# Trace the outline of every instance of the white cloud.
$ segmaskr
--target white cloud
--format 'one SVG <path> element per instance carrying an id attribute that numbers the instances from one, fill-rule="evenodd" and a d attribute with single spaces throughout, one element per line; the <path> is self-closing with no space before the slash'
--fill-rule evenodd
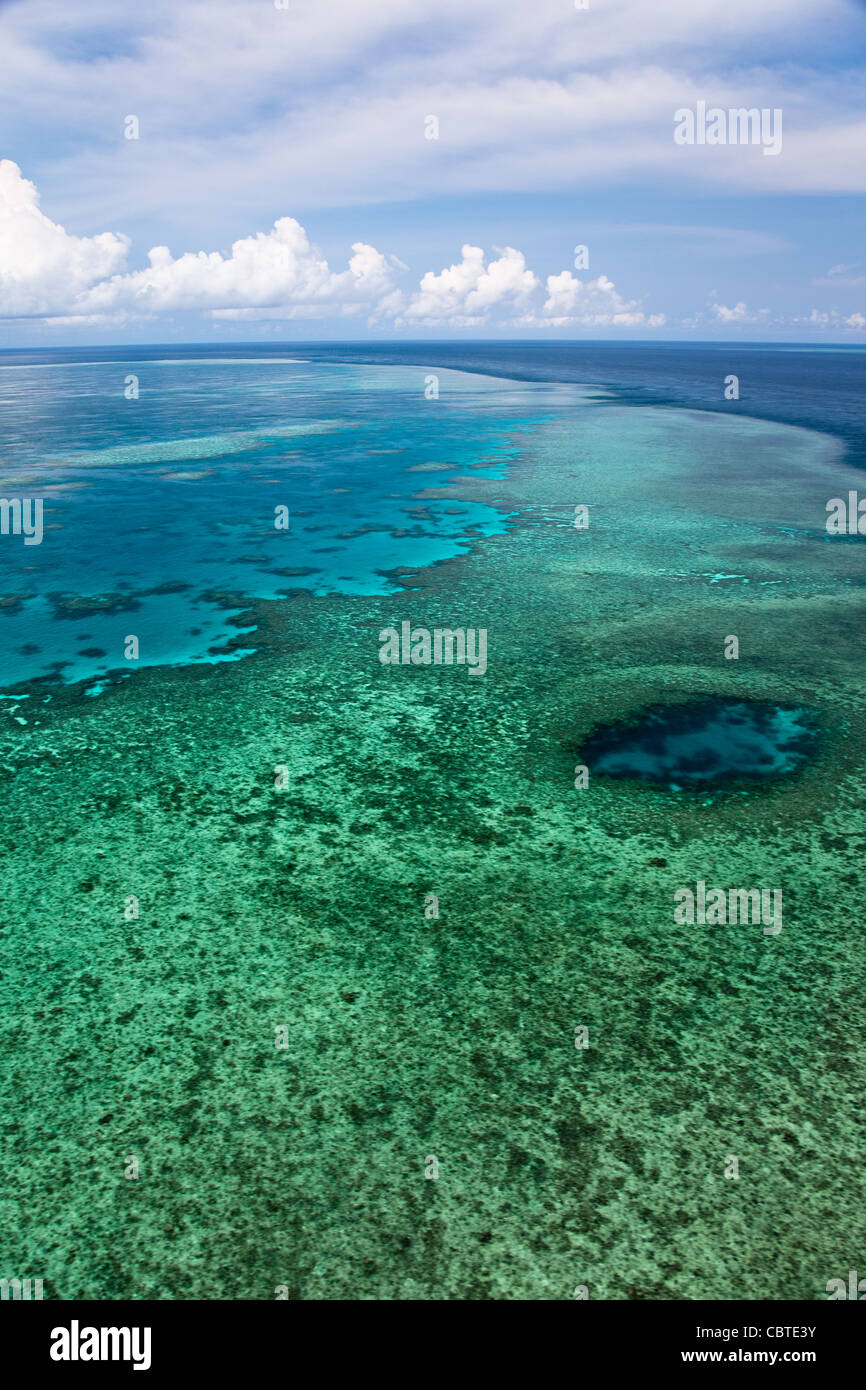
<path id="1" fill-rule="evenodd" d="M 74 237 L 40 211 L 38 191 L 11 160 L 0 160 L 0 318 L 41 317 L 58 325 L 128 321 L 132 318 L 186 310 L 206 310 L 218 317 L 313 317 L 370 311 L 393 290 L 396 274 L 406 266 L 363 242 L 354 242 L 347 269 L 336 273 L 310 243 L 303 227 L 293 218 L 279 218 L 271 231 L 237 240 L 226 258 L 219 251 L 187 253 L 175 259 L 165 245 L 152 248 L 145 269 L 122 273 L 130 245 L 128 236 L 107 232 L 89 237 Z"/>
<path id="2" fill-rule="evenodd" d="M 748 317 L 747 309 L 746 305 L 743 301 L 739 301 L 732 307 L 725 306 L 724 304 L 718 303 L 712 306 L 713 311 L 719 321 L 724 323 L 739 322 L 745 321 Z"/>
<path id="3" fill-rule="evenodd" d="M 770 311 L 766 308 L 751 312 L 744 301 L 738 301 L 734 306 L 730 307 L 720 303 L 713 303 L 711 307 L 717 321 L 723 324 L 754 324 L 768 319 Z"/>
<path id="4" fill-rule="evenodd" d="M 130 239 L 110 232 L 87 238 L 72 237 L 38 210 L 38 192 L 11 161 L 0 162 L 0 317 L 39 316 L 59 326 L 128 322 L 132 319 L 186 311 L 208 312 L 215 319 L 256 320 L 339 318 L 365 312 L 373 320 L 405 324 L 476 326 L 503 315 L 511 317 L 525 310 L 541 284 L 520 251 L 506 246 L 488 261 L 482 248 L 464 244 L 460 261 L 438 272 L 427 271 L 414 294 L 397 288 L 397 276 L 408 267 L 364 242 L 354 242 L 347 270 L 333 271 L 296 218 L 280 217 L 270 231 L 237 239 L 226 257 L 218 251 L 188 252 L 175 258 L 166 245 L 151 248 L 146 268 L 120 273 Z M 585 298 L 572 321 L 630 324 L 644 321 L 603 276 L 587 287 L 574 280 L 568 292 L 563 284 L 573 278 L 567 273 L 547 280 L 573 306 L 578 292 Z M 525 321 L 550 321 L 550 297 L 540 320 L 527 313 Z"/>
<path id="5" fill-rule="evenodd" d="M 398 281 L 409 269 L 400 259 L 356 240 L 346 268 L 335 271 L 312 243 L 302 225 L 292 217 L 279 217 L 271 230 L 236 239 L 227 255 L 217 251 L 187 252 L 175 258 L 165 245 L 151 248 L 144 269 L 122 271 L 130 245 L 128 236 L 110 232 L 82 237 L 71 235 L 40 211 L 37 191 L 12 161 L 0 161 L 0 318 L 36 317 L 53 326 L 127 324 L 143 318 L 180 313 L 206 313 L 212 320 L 271 321 L 367 316 L 368 321 L 398 327 L 424 325 L 615 329 L 658 328 L 668 322 L 665 313 L 646 313 L 640 300 L 624 298 L 605 274 L 581 281 L 570 269 L 546 276 L 545 282 L 527 265 L 524 253 L 512 247 L 496 248 L 490 260 L 482 248 L 465 243 L 459 260 L 439 271 L 427 270 L 414 291 L 399 287 Z M 770 318 L 768 308 L 750 312 L 744 299 L 727 306 L 711 291 L 711 321 L 722 326 L 805 324 L 819 330 L 833 327 L 863 332 L 866 320 L 860 311 L 812 310 L 808 317 Z M 836 285 L 851 267 L 837 265 L 829 274 Z M 701 317 L 681 322 L 684 327 L 698 326 Z"/>
<path id="6" fill-rule="evenodd" d="M 522 253 L 509 246 L 501 250 L 497 259 L 486 264 L 483 249 L 466 244 L 462 249 L 462 260 L 437 273 L 429 271 L 423 275 L 418 291 L 405 302 L 394 300 L 389 303 L 397 323 L 451 324 L 457 326 L 475 326 L 486 321 L 492 310 L 501 307 L 516 309 L 521 307 L 539 284 L 537 277 L 527 267 Z"/>
<path id="7" fill-rule="evenodd" d="M 617 291 L 612 281 L 602 274 L 594 280 L 581 281 L 568 270 L 547 277 L 547 296 L 540 316 L 529 316 L 523 321 L 534 324 L 546 324 L 557 327 L 570 325 L 628 327 L 642 326 L 657 327 L 665 323 L 665 314 L 645 315 L 637 301 L 625 301 Z"/>
<path id="8" fill-rule="evenodd" d="M 864 15 L 846 0 L 652 0 L 607 0 L 577 12 L 569 0 L 535 0 L 532 5 L 476 0 L 377 0 L 373 5 L 351 0 L 294 0 L 281 12 L 268 0 L 153 0 L 145 7 L 118 6 L 108 0 L 32 0 L 0 8 L 0 42 L 4 55 L 4 125 L 13 150 L 41 159 L 66 219 L 95 216 L 106 225 L 161 213 L 163 237 L 182 234 L 226 245 L 245 229 L 233 221 L 242 207 L 247 226 L 271 226 L 283 189 L 291 188 L 292 210 L 499 190 L 560 189 L 632 178 L 766 191 L 866 188 L 862 80 L 851 57 L 863 31 Z M 786 145 L 778 160 L 744 148 L 680 149 L 672 144 L 673 111 L 706 97 L 722 107 L 783 107 Z M 124 141 L 121 122 L 129 112 L 141 118 L 141 140 Z M 424 141 L 423 122 L 429 112 L 441 118 L 441 140 Z M 776 54 L 774 63 L 756 64 L 754 53 Z"/>
<path id="9" fill-rule="evenodd" d="M 745 265 L 733 295 L 717 260 L 785 251 L 785 206 L 773 195 L 866 190 L 864 83 L 855 58 L 866 34 L 866 9 L 851 0 L 598 0 L 581 12 L 568 0 L 503 5 L 501 0 L 327 0 L 293 0 L 281 11 L 269 0 L 150 0 L 147 6 L 118 6 L 115 0 L 0 0 L 0 44 L 4 57 L 4 147 L 38 183 L 57 223 L 45 244 L 22 229 L 0 247 L 0 311 L 98 324 L 160 313 L 209 313 L 215 322 L 265 320 L 368 318 L 383 325 L 508 323 L 617 332 L 661 323 L 646 287 L 664 285 L 665 267 L 676 265 L 676 280 L 656 294 L 678 326 L 701 304 L 710 275 L 727 301 L 700 322 L 728 337 L 767 318 L 723 318 L 727 305 L 764 296 L 759 269 Z M 776 160 L 744 147 L 680 148 L 673 143 L 673 112 L 702 98 L 720 106 L 784 109 L 784 150 Z M 601 278 L 553 293 L 559 308 L 542 307 L 552 292 L 541 283 L 521 299 L 521 279 L 508 255 L 490 251 L 490 241 L 521 241 L 524 217 L 534 217 L 532 263 L 521 272 L 541 279 L 571 261 L 565 250 L 576 240 L 592 242 L 593 267 L 615 267 L 622 296 Z M 760 230 L 655 225 L 690 198 L 702 211 L 729 192 L 761 197 Z M 829 271 L 819 293 L 853 319 L 866 276 L 861 267 Z M 445 268 L 464 239 L 485 240 L 484 269 L 463 295 Z M 774 266 L 774 283 L 789 315 L 809 312 L 793 253 Z M 424 285 L 399 279 L 400 265 L 376 249 L 397 225 L 405 239 L 396 248 L 420 270 L 436 267 Z M 281 241 L 286 211 L 326 241 L 325 253 Z M 828 263 L 857 257 L 841 216 L 827 240 Z M 630 220 L 622 246 L 591 228 L 613 207 Z M 820 233 L 815 218 L 798 226 L 797 253 L 811 256 Z M 669 252 L 640 250 L 641 223 L 646 237 L 670 235 Z M 124 263 L 125 237 L 93 230 L 120 227 L 133 236 L 139 255 Z M 124 118 L 136 113 L 142 138 L 124 140 Z M 144 251 L 167 242 L 167 261 L 143 263 Z M 424 139 L 425 116 L 439 116 L 440 139 Z M 434 226 L 448 250 L 428 260 Z M 461 219 L 470 198 L 480 217 L 470 225 Z"/>
<path id="10" fill-rule="evenodd" d="M 125 263 L 130 238 L 109 231 L 89 238 L 72 236 L 40 211 L 38 193 L 33 183 L 23 177 L 18 165 L 4 158 L 0 163 L 0 317 L 41 316 L 71 305 L 88 287 L 117 271 Z"/>
<path id="11" fill-rule="evenodd" d="M 489 261 L 481 247 L 464 244 L 460 261 L 437 272 L 425 272 L 415 293 L 399 289 L 396 279 L 408 267 L 366 243 L 354 242 L 347 269 L 336 272 L 311 243 L 303 226 L 293 217 L 278 218 L 271 231 L 237 239 L 226 257 L 218 251 L 188 252 L 175 258 L 167 246 L 152 247 L 145 268 L 121 273 L 130 239 L 109 232 L 90 238 L 71 237 L 39 211 L 37 190 L 10 161 L 0 163 L 0 247 L 5 251 L 0 289 L 0 316 L 40 315 L 56 325 L 114 323 L 178 312 L 208 312 L 214 319 L 259 320 L 340 318 L 365 312 L 371 320 L 405 324 L 476 326 L 495 320 L 559 324 L 567 322 L 627 326 L 663 323 L 663 315 L 646 318 L 634 302 L 625 302 L 604 275 L 585 285 L 566 273 L 548 278 L 548 299 L 539 317 L 529 304 L 542 285 L 519 250 L 505 246 Z"/>
<path id="12" fill-rule="evenodd" d="M 140 314 L 207 309 L 219 317 L 270 318 L 315 317 L 352 313 L 371 308 L 391 289 L 399 262 L 391 262 L 373 247 L 356 241 L 347 270 L 335 273 L 311 244 L 303 227 L 292 217 L 279 218 L 271 231 L 236 240 L 226 258 L 218 252 L 187 253 L 175 259 L 166 246 L 152 248 L 148 268 L 108 280 L 79 299 L 82 313 L 130 311 Z"/>
<path id="13" fill-rule="evenodd" d="M 848 315 L 844 315 L 837 310 L 821 310 L 813 308 L 807 318 L 793 318 L 792 323 L 804 323 L 814 328 L 823 329 L 832 328 L 837 330 L 842 327 L 861 332 L 866 326 L 866 317 L 863 313 L 856 311 Z"/>

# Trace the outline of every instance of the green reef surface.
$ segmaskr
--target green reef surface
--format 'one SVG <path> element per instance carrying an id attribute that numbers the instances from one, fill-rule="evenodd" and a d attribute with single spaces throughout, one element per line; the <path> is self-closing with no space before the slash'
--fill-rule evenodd
<path id="1" fill-rule="evenodd" d="M 832 439 L 800 429 L 711 413 L 594 404 L 575 395 L 571 406 L 511 441 L 520 449 L 503 479 L 470 473 L 438 489 L 419 473 L 417 496 L 485 501 L 515 515 L 506 533 L 479 540 L 467 554 L 402 578 L 406 589 L 380 598 L 306 593 L 246 605 L 237 625 L 257 627 L 255 656 L 214 666 L 146 668 L 90 699 L 77 687 L 32 685 L 25 699 L 0 703 L 0 1031 L 0 1275 L 40 1277 L 56 1299 L 367 1299 L 571 1299 L 580 1285 L 592 1300 L 825 1299 L 827 1281 L 863 1264 L 866 1194 L 862 1114 L 866 1064 L 860 1039 L 866 958 L 859 894 L 866 854 L 863 542 L 826 536 L 825 502 L 861 481 Z M 581 745 L 593 731 L 655 706 L 719 699 L 809 708 L 821 722 L 816 751 L 792 776 L 685 789 L 595 776 L 575 787 Z M 488 668 L 382 665 L 378 632 L 407 620 L 417 626 L 487 628 Z M 675 924 L 674 893 L 697 883 L 783 891 L 783 930 Z M 588 529 L 572 525 L 579 504 L 591 509 Z M 728 636 L 739 637 L 739 659 L 724 658 Z"/>

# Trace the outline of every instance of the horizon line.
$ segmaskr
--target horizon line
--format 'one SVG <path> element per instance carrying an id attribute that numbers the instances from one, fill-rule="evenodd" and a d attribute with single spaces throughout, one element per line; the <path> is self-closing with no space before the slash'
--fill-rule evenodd
<path id="1" fill-rule="evenodd" d="M 447 345 L 454 346 L 513 346 L 564 348 L 580 345 L 627 347 L 633 346 L 731 348 L 803 348 L 809 350 L 836 349 L 858 351 L 866 351 L 866 343 L 820 342 L 798 340 L 676 339 L 596 339 L 584 338 L 548 340 L 537 338 L 483 338 L 362 339 L 322 338 L 321 339 L 264 341 L 260 340 L 158 340 L 137 342 L 56 344 L 0 347 L 0 354 L 31 352 L 70 351 L 102 351 L 123 348 L 202 348 L 209 349 L 228 348 L 285 349 L 316 348 L 324 346 L 381 347 Z"/>

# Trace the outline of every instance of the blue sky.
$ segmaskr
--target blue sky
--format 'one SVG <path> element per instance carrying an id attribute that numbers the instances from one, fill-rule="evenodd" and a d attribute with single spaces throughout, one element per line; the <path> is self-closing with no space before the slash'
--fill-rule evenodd
<path id="1" fill-rule="evenodd" d="M 854 0 L 594 0 L 583 10 L 571 0 L 286 0 L 154 0 L 140 11 L 114 0 L 0 0 L 0 50 L 5 55 L 0 140 L 0 346 L 140 341 L 443 337 L 635 338 L 866 342 L 866 73 L 866 6 Z M 756 125 L 753 143 L 675 143 L 676 112 L 700 110 L 778 112 L 781 149 L 771 154 Z"/>

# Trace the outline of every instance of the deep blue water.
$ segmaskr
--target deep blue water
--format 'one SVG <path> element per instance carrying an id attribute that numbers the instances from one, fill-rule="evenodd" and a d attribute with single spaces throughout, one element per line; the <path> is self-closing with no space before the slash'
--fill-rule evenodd
<path id="1" fill-rule="evenodd" d="M 809 758 L 817 742 L 818 728 L 812 710 L 754 702 L 717 699 L 692 701 L 680 705 L 651 707 L 632 723 L 605 726 L 593 732 L 579 755 L 593 773 L 666 785 L 676 790 L 742 779 L 768 779 L 794 772 Z"/>
<path id="2" fill-rule="evenodd" d="M 668 405 L 743 414 L 831 433 L 846 443 L 849 463 L 866 468 L 866 347 L 791 345 L 578 342 L 572 343 L 457 343 L 402 344 L 380 348 L 370 344 L 340 345 L 338 351 L 344 360 L 393 363 L 435 360 L 448 367 L 530 381 L 597 384 L 613 391 L 618 400 L 641 405 Z M 724 379 L 731 373 L 739 378 L 740 400 L 724 400 Z M 311 360 L 327 360 L 334 347 L 320 344 L 303 350 Z"/>
<path id="3" fill-rule="evenodd" d="M 173 358 L 249 357 L 259 360 L 299 355 L 310 361 L 430 365 L 528 381 L 596 384 L 614 390 L 619 399 L 639 404 L 662 404 L 746 414 L 832 433 L 848 444 L 850 462 L 866 468 L 866 412 L 863 407 L 866 384 L 866 347 L 719 343 L 712 344 L 583 342 L 429 342 L 361 343 L 204 344 L 41 350 L 0 350 L 0 366 L 83 361 L 116 362 L 132 357 L 139 361 Z M 728 402 L 723 399 L 723 378 L 732 373 L 740 378 L 740 400 Z"/>

